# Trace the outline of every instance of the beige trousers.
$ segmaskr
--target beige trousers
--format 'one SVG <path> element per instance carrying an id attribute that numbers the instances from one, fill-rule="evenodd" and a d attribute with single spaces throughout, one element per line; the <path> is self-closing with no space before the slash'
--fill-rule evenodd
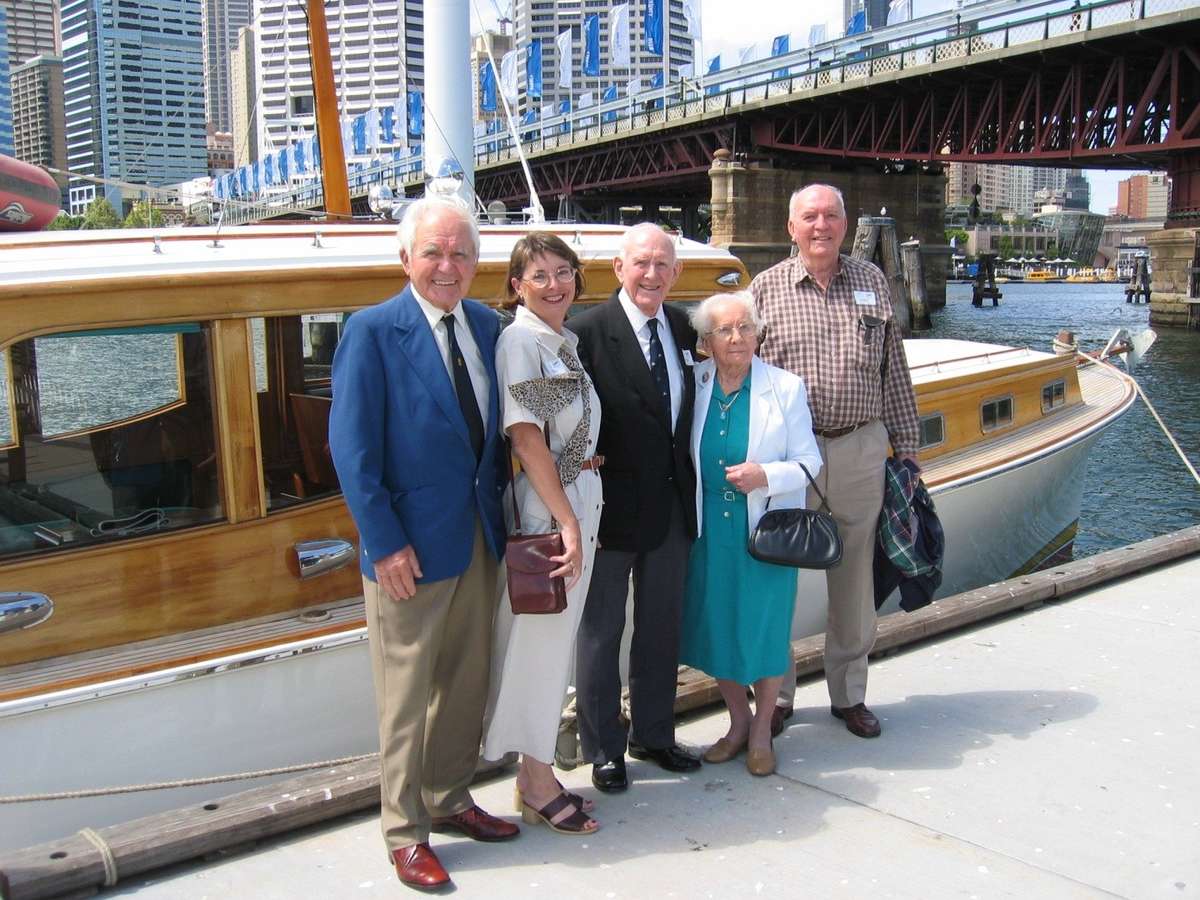
<path id="1" fill-rule="evenodd" d="M 366 613 L 378 716 L 381 759 L 381 826 L 388 852 L 428 840 L 432 817 L 456 814 L 474 805 L 468 788 L 477 767 L 484 709 L 488 693 L 491 635 L 496 599 L 497 562 L 487 548 L 481 527 L 477 525 L 471 565 L 461 576 L 418 586 L 415 597 L 397 601 L 382 593 L 375 582 L 363 578 Z"/>
<path id="2" fill-rule="evenodd" d="M 839 565 L 827 571 L 828 610 L 824 657 L 825 673 L 831 704 L 838 707 L 849 707 L 865 701 L 867 678 L 867 658 L 875 640 L 877 622 L 874 601 L 873 562 L 878 521 L 884 499 L 884 468 L 889 448 L 888 432 L 881 422 L 874 421 L 841 438 L 817 438 L 824 465 L 816 480 L 828 500 L 843 542 L 843 558 Z M 792 707 L 797 684 L 794 661 L 784 679 L 777 704 Z M 810 508 L 816 508 L 821 500 L 810 486 L 807 499 Z"/>

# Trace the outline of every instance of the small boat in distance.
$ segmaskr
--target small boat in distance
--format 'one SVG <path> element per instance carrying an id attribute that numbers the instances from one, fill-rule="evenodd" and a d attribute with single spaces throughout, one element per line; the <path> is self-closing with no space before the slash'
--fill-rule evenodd
<path id="1" fill-rule="evenodd" d="M 1033 284 L 1052 283 L 1062 282 L 1064 277 L 1049 269 L 1035 269 L 1027 271 L 1024 275 L 1024 282 Z"/>

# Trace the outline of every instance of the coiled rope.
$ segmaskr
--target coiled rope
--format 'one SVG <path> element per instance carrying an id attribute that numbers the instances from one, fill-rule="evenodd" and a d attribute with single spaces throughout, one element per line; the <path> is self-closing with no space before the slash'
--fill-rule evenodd
<path id="1" fill-rule="evenodd" d="M 378 752 L 327 760 L 297 764 L 247 772 L 133 785 L 20 795 L 0 796 L 0 805 L 86 798 L 232 782 L 324 768 L 330 768 L 378 757 Z"/>

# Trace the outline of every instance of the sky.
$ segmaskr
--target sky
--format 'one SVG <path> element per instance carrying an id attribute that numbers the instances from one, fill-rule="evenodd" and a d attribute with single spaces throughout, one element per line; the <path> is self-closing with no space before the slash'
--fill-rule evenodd
<path id="1" fill-rule="evenodd" d="M 762 41 L 766 42 L 783 33 L 806 35 L 813 24 L 826 24 L 829 33 L 841 32 L 842 0 L 702 0 L 702 25 L 705 38 L 700 54 L 706 60 L 719 53 L 735 60 L 738 51 L 748 45 Z M 1118 182 L 1136 173 L 1129 170 L 1087 170 L 1091 190 L 1091 210 L 1103 214 L 1116 204 Z M 472 0 L 479 12 L 494 23 L 491 0 Z M 473 30 L 478 28 L 477 16 L 472 12 Z M 510 0 L 495 0 L 503 8 Z"/>

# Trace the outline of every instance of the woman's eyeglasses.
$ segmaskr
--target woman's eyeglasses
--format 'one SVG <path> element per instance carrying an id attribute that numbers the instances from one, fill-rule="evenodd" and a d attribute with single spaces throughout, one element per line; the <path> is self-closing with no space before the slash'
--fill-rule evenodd
<path id="1" fill-rule="evenodd" d="M 561 267 L 551 274 L 540 270 L 530 277 L 521 279 L 536 288 L 543 289 L 550 286 L 552 279 L 558 283 L 565 284 L 574 281 L 576 274 L 576 269 L 569 267 Z"/>
<path id="2" fill-rule="evenodd" d="M 708 333 L 726 341 L 732 340 L 735 333 L 745 339 L 752 337 L 756 332 L 756 326 L 751 323 L 744 322 L 733 326 L 727 325 L 716 328 Z"/>

